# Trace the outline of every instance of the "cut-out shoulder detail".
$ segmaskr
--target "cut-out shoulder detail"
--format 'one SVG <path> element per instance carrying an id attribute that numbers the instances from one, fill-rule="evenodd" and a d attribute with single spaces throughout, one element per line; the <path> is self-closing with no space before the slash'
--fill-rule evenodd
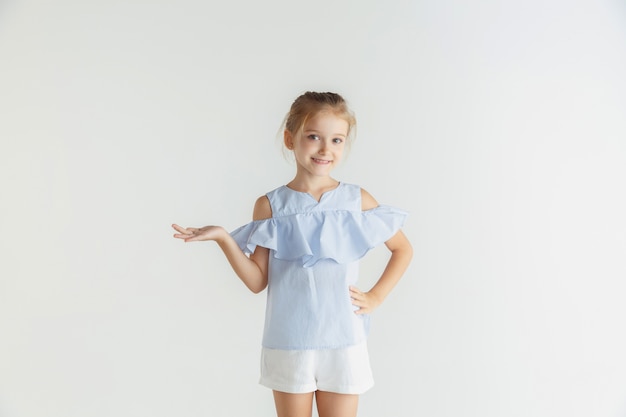
<path id="1" fill-rule="evenodd" d="M 264 195 L 258 198 L 255 203 L 253 214 L 253 220 L 263 220 L 268 219 L 272 217 L 272 211 L 270 203 L 268 197 Z"/>
<path id="2" fill-rule="evenodd" d="M 379 205 L 378 203 L 371 194 L 362 188 L 361 189 L 361 205 L 362 205 L 361 209 L 364 211 L 372 209 L 378 207 Z"/>

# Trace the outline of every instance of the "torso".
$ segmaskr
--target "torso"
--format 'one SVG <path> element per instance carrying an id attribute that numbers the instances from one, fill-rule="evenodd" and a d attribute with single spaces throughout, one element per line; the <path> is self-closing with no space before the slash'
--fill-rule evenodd
<path id="1" fill-rule="evenodd" d="M 346 347 L 365 341 L 369 317 L 354 314 L 355 308 L 352 304 L 349 293 L 349 286 L 355 284 L 358 278 L 358 262 L 339 263 L 331 259 L 320 259 L 312 265 L 303 265 L 301 260 L 284 260 L 277 258 L 273 249 L 269 259 L 269 277 L 267 309 L 263 345 L 268 348 L 279 349 L 321 349 Z M 350 236 L 340 231 L 341 216 L 351 216 L 361 211 L 361 187 L 340 182 L 336 187 L 323 192 L 317 197 L 307 192 L 297 191 L 285 185 L 267 194 L 271 206 L 272 218 L 281 219 L 287 224 L 288 235 L 279 237 L 279 244 L 290 245 L 320 245 L 323 241 L 324 247 L 310 247 L 313 252 L 338 251 Z M 296 228 L 312 228 L 324 235 L 307 243 L 301 241 L 301 234 Z"/>

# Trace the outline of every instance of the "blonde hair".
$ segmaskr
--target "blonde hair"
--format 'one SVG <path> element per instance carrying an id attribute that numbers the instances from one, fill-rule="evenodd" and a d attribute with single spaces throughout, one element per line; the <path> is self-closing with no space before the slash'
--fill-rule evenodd
<path id="1" fill-rule="evenodd" d="M 303 129 L 306 122 L 311 118 L 322 112 L 327 111 L 345 120 L 348 124 L 348 129 L 346 141 L 348 147 L 354 139 L 356 128 L 356 119 L 343 97 L 338 94 L 330 92 L 313 92 L 309 91 L 296 98 L 285 118 L 280 131 L 289 131 L 292 135 L 296 135 Z"/>

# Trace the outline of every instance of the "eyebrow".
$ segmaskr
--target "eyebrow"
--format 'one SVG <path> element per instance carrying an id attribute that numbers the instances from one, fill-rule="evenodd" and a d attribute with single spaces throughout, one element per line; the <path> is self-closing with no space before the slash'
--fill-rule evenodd
<path id="1" fill-rule="evenodd" d="M 322 132 L 312 129 L 307 129 L 309 130 L 304 130 L 305 133 L 320 133 Z M 335 133 L 330 136 L 338 136 L 347 137 L 347 135 L 342 133 Z"/>

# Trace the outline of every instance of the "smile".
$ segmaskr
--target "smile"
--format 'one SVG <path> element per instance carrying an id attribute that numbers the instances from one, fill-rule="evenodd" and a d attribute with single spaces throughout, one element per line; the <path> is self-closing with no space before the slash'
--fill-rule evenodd
<path id="1" fill-rule="evenodd" d="M 315 158 L 312 158 L 315 163 L 322 164 L 328 164 L 332 161 L 328 160 L 323 160 Z"/>

